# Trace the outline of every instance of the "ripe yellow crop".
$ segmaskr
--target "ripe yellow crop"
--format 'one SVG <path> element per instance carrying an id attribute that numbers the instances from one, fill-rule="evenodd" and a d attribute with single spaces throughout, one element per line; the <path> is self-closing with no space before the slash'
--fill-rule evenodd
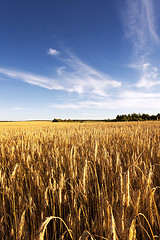
<path id="1" fill-rule="evenodd" d="M 32 122 L 0 123 L 0 239 L 25 239 L 54 240 L 63 239 L 126 239 L 130 240 L 149 239 L 158 239 L 160 231 L 160 122 L 108 123 L 55 123 L 47 122 Z"/>

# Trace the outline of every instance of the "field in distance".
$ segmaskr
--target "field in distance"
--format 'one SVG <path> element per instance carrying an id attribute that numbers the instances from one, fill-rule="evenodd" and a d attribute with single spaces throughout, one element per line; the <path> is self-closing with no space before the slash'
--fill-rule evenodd
<path id="1" fill-rule="evenodd" d="M 32 122 L 0 122 L 0 239 L 4 240 L 9 239 L 40 240 L 44 239 L 49 240 L 71 239 L 75 240 L 96 239 L 121 240 L 160 239 L 160 121 L 108 123 L 103 122 L 87 123 L 55 123 L 48 121 L 34 121 Z"/>

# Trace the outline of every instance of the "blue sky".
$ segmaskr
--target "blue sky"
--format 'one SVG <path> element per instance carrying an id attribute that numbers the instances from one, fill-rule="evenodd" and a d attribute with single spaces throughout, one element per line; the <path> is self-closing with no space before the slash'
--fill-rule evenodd
<path id="1" fill-rule="evenodd" d="M 0 120 L 23 120 L 60 118 L 65 119 L 102 119 L 115 118 L 117 114 L 140 113 L 157 114 L 160 110 L 160 63 L 159 59 L 160 53 L 160 0 L 58 0 L 1 0 L 0 8 L 1 12 L 0 17 Z"/>

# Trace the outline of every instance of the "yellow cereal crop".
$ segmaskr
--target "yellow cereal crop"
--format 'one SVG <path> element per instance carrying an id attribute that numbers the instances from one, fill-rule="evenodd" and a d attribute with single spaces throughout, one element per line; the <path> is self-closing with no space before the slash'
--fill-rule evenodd
<path id="1" fill-rule="evenodd" d="M 78 240 L 89 239 L 126 239 L 130 240 L 149 239 L 159 239 L 160 227 L 160 122 L 108 123 L 57 123 L 38 121 L 40 122 L 16 122 L 0 123 L 0 239 L 19 239 L 30 240 L 71 239 Z"/>

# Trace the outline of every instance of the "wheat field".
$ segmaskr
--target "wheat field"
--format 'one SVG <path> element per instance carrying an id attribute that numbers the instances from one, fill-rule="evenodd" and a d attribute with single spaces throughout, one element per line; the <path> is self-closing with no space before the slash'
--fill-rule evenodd
<path id="1" fill-rule="evenodd" d="M 0 239 L 48 240 L 65 240 L 105 239 L 112 240 L 122 239 L 126 240 L 155 239 L 160 239 L 160 122 L 108 123 L 55 123 L 47 122 L 30 122 L 0 123 Z"/>

